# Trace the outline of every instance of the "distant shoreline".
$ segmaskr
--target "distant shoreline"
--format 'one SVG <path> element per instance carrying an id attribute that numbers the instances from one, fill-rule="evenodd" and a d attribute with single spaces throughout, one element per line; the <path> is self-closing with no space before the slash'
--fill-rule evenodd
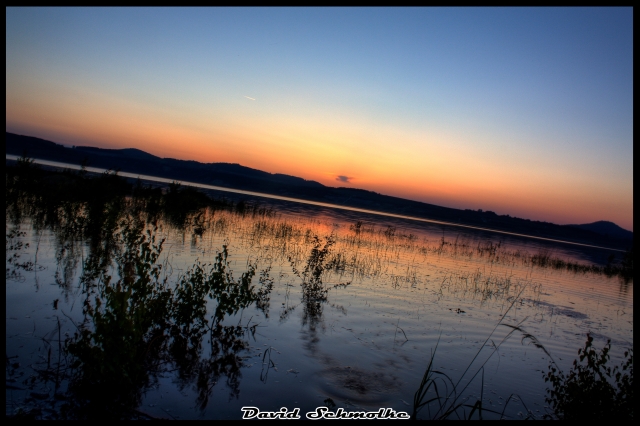
<path id="1" fill-rule="evenodd" d="M 601 249 L 620 252 L 626 252 L 624 250 L 594 245 L 561 240 L 511 232 L 488 228 L 479 227 L 456 223 L 402 215 L 391 213 L 313 201 L 258 192 L 241 190 L 198 183 L 185 181 L 176 181 L 182 185 L 198 188 L 266 198 L 310 205 L 350 211 L 408 220 L 424 222 L 428 223 L 496 233 L 507 235 L 534 239 L 558 243 L 568 244 L 591 248 Z M 177 180 L 126 172 L 119 172 L 118 175 L 128 178 L 169 184 Z M 41 165 L 64 169 L 81 170 L 82 166 L 71 164 L 33 158 L 34 163 Z M 91 167 L 84 168 L 89 172 L 96 173 L 103 173 L 109 171 L 106 169 Z M 21 157 L 13 155 L 6 154 L 6 159 L 12 161 L 16 161 Z"/>
<path id="2" fill-rule="evenodd" d="M 502 215 L 489 211 L 450 208 L 381 194 L 361 189 L 327 187 L 317 182 L 282 174 L 274 174 L 242 166 L 238 164 L 220 163 L 207 164 L 191 161 L 160 158 L 137 149 L 105 149 L 90 147 L 65 147 L 59 144 L 34 137 L 18 135 L 6 132 L 6 155 L 22 156 L 26 151 L 27 157 L 79 166 L 84 163 L 89 167 L 106 170 L 118 170 L 121 174 L 126 173 L 149 176 L 166 182 L 179 181 L 208 186 L 251 196 L 263 196 L 298 202 L 303 199 L 307 203 L 365 212 L 441 224 L 562 242 L 625 251 L 633 244 L 633 233 L 625 230 L 612 223 L 603 221 L 585 225 L 560 225 Z"/>

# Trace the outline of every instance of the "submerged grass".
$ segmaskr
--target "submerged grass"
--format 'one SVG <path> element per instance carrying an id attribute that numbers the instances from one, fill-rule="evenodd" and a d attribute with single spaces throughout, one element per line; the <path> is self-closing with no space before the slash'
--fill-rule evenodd
<path id="1" fill-rule="evenodd" d="M 253 202 L 241 201 L 234 203 L 224 199 L 213 199 L 194 188 L 184 187 L 177 183 L 170 184 L 166 189 L 146 187 L 139 181 L 132 185 L 115 173 L 108 172 L 93 178 L 82 172 L 52 172 L 41 169 L 27 159 L 21 159 L 15 167 L 7 167 L 6 181 L 7 214 L 17 221 L 22 213 L 36 218 L 36 226 L 41 227 L 51 224 L 64 228 L 69 237 L 80 232 L 98 237 L 101 228 L 112 228 L 116 217 L 126 204 L 145 211 L 149 220 L 161 215 L 170 223 L 191 236 L 192 245 L 196 246 L 208 236 L 222 235 L 232 230 L 255 248 L 267 248 L 285 261 L 298 246 L 311 251 L 312 235 L 335 235 L 335 244 L 328 262 L 334 272 L 343 277 L 401 277 L 410 275 L 397 270 L 411 257 L 411 263 L 424 263 L 430 255 L 473 258 L 490 265 L 519 266 L 565 270 L 577 273 L 594 273 L 631 279 L 633 272 L 633 248 L 619 261 L 612 260 L 605 266 L 583 264 L 554 256 L 548 251 L 530 253 L 520 250 L 509 250 L 499 242 L 473 241 L 458 237 L 452 242 L 443 238 L 433 241 L 427 241 L 394 226 L 382 226 L 358 221 L 343 229 L 331 227 L 325 224 L 304 222 L 276 215 L 272 209 Z M 404 280 L 413 286 L 417 280 Z M 300 258 L 304 260 L 308 256 L 301 253 Z M 393 278 L 395 287 L 399 278 Z"/>
<path id="2" fill-rule="evenodd" d="M 527 294 L 527 299 L 535 302 L 540 300 L 542 289 L 542 285 L 528 280 L 524 281 L 517 279 L 511 274 L 505 274 L 502 276 L 489 272 L 488 274 L 478 268 L 475 272 L 456 272 L 446 275 L 441 282 L 438 292 L 443 295 L 445 291 L 449 294 L 461 297 L 465 297 L 469 296 L 474 299 L 479 299 L 483 302 L 491 300 L 510 300 L 513 298 L 521 300 L 526 289 Z"/>
<path id="3" fill-rule="evenodd" d="M 558 270 L 565 270 L 575 273 L 587 273 L 600 274 L 608 276 L 618 276 L 626 281 L 633 278 L 633 245 L 623 254 L 621 259 L 616 260 L 615 254 L 610 256 L 606 265 L 587 264 L 571 261 L 555 256 L 547 249 L 542 249 L 535 253 L 531 253 L 524 250 L 510 250 L 502 246 L 500 242 L 496 243 L 489 241 L 479 242 L 475 245 L 469 241 L 456 238 L 454 242 L 446 241 L 443 237 L 439 245 L 432 251 L 439 254 L 447 254 L 469 258 L 474 257 L 484 259 L 488 263 L 498 263 L 506 265 L 519 265 L 527 267 L 552 268 Z"/>

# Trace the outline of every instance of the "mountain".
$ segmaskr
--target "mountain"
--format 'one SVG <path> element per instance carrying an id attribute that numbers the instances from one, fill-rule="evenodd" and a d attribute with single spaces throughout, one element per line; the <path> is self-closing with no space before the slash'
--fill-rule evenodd
<path id="1" fill-rule="evenodd" d="M 567 225 L 574 227 L 591 231 L 605 236 L 609 236 L 620 239 L 633 239 L 633 232 L 624 229 L 612 222 L 606 221 L 599 221 L 592 223 L 588 224 L 574 225 Z"/>
<path id="2" fill-rule="evenodd" d="M 83 163 L 93 167 L 161 177 L 181 181 L 186 181 L 334 204 L 467 225 L 535 236 L 624 249 L 628 249 L 632 243 L 633 233 L 626 231 L 612 223 L 603 221 L 584 225 L 562 225 L 502 215 L 489 211 L 450 208 L 381 194 L 361 189 L 327 187 L 317 182 L 279 173 L 270 173 L 236 164 L 224 163 L 204 163 L 158 157 L 137 149 L 104 149 L 84 146 L 68 148 L 60 144 L 34 137 L 18 135 L 6 132 L 6 153 L 20 156 L 25 154 L 29 157 L 79 165 Z"/>
<path id="3" fill-rule="evenodd" d="M 127 157 L 140 159 L 145 160 L 160 160 L 160 158 L 141 150 L 133 148 L 119 149 L 104 149 L 92 147 L 84 146 L 77 146 L 73 147 L 78 151 L 101 155 L 116 157 L 120 157 L 124 156 Z"/>
<path id="4" fill-rule="evenodd" d="M 224 163 L 204 163 L 166 158 L 161 158 L 135 148 L 121 149 L 106 149 L 83 146 L 66 147 L 60 144 L 34 137 L 13 134 L 6 131 L 6 154 L 25 155 L 30 157 L 74 164 L 81 164 L 86 160 L 89 166 L 107 169 L 124 171 L 168 178 L 263 192 L 268 192 L 286 187 L 325 188 L 321 183 L 283 174 L 274 174 L 236 164 Z"/>

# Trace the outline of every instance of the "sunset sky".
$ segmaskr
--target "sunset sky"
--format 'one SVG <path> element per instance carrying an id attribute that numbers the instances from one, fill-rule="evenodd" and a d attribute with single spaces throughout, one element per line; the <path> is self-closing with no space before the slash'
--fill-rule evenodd
<path id="1" fill-rule="evenodd" d="M 633 231 L 633 8 L 63 8 L 6 8 L 6 131 L 68 144 L 116 148 L 135 147 L 161 157 L 235 163 L 274 173 L 290 174 L 334 186 L 349 186 L 450 207 L 488 210 L 519 217 L 565 224 L 608 220 Z"/>

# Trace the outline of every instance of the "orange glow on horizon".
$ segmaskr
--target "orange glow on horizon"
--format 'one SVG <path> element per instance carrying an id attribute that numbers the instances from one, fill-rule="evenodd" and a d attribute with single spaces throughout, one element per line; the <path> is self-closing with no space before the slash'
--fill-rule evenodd
<path id="1" fill-rule="evenodd" d="M 414 143 L 415 152 L 405 147 L 396 149 L 383 149 L 389 134 L 374 135 L 370 130 L 339 125 L 335 128 L 308 120 L 292 124 L 291 119 L 271 122 L 257 118 L 249 124 L 233 118 L 224 126 L 224 117 L 210 123 L 180 124 L 158 119 L 155 110 L 142 111 L 133 103 L 107 98 L 102 106 L 87 110 L 77 103 L 58 108 L 7 109 L 7 125 L 33 130 L 32 134 L 61 143 L 119 149 L 134 147 L 158 156 L 186 160 L 235 163 L 272 173 L 281 173 L 317 181 L 327 186 L 360 188 L 383 194 L 457 208 L 492 210 L 499 214 L 564 223 L 587 223 L 607 217 L 627 229 L 633 229 L 633 224 L 611 210 L 625 211 L 630 208 L 618 197 L 611 194 L 608 208 L 593 201 L 593 191 L 575 189 L 569 184 L 550 181 L 536 171 L 505 168 L 499 170 L 470 156 L 455 158 L 443 148 L 454 142 L 441 134 L 442 142 Z M 394 135 L 418 141 L 415 134 L 405 132 Z M 336 181 L 337 176 L 349 176 L 350 182 Z M 38 127 L 29 124 L 36 118 Z M 606 194 L 606 188 L 599 188 L 600 193 Z"/>

